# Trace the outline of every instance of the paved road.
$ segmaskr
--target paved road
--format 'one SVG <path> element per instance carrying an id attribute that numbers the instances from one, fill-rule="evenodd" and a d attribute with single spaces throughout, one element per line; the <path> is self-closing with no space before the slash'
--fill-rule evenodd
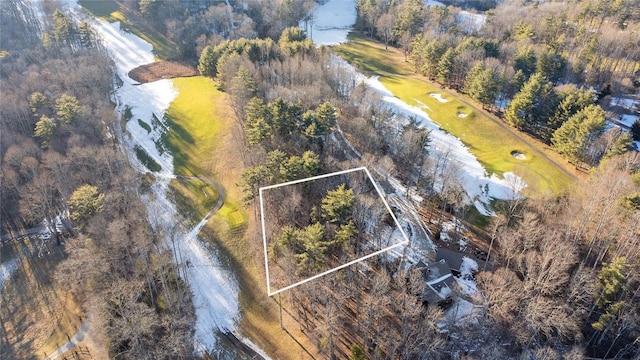
<path id="1" fill-rule="evenodd" d="M 83 341 L 86 334 L 87 334 L 89 327 L 89 323 L 87 318 L 82 323 L 79 329 L 73 337 L 69 339 L 69 341 L 61 346 L 53 352 L 43 359 L 46 360 L 56 360 L 60 356 L 70 350 L 74 348 L 79 342 Z"/>

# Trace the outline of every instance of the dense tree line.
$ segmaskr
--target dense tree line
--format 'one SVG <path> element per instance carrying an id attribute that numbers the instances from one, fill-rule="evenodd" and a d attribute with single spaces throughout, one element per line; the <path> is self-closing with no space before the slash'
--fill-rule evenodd
<path id="1" fill-rule="evenodd" d="M 138 359 L 145 358 L 164 359 L 190 358 L 193 350 L 194 311 L 189 290 L 178 276 L 176 266 L 162 241 L 163 235 L 149 227 L 146 210 L 137 194 L 143 182 L 132 170 L 115 142 L 117 117 L 110 99 L 115 77 L 112 63 L 87 23 L 77 24 L 59 9 L 47 15 L 52 28 L 40 30 L 36 19 L 5 10 L 19 6 L 19 2 L 1 2 L 3 16 L 11 14 L 9 23 L 25 30 L 24 34 L 43 34 L 36 42 L 28 36 L 15 39 L 0 61 L 2 92 L 0 99 L 0 152 L 2 160 L 0 194 L 3 233 L 38 226 L 43 220 L 68 255 L 56 268 L 56 285 L 70 290 L 83 306 L 92 330 L 111 357 Z M 79 233 L 63 242 L 56 229 L 55 218 L 68 214 Z"/>
<path id="2" fill-rule="evenodd" d="M 184 60 L 192 61 L 197 58 L 206 46 L 215 46 L 225 39 L 230 40 L 260 38 L 278 39 L 285 28 L 298 25 L 299 21 L 306 17 L 315 3 L 311 0 L 270 0 L 266 1 L 254 0 L 242 2 L 230 1 L 228 6 L 225 2 L 213 0 L 182 1 L 174 0 L 116 0 L 119 5 L 127 9 L 136 22 L 144 22 L 148 24 L 176 45 L 178 50 L 176 56 Z"/>

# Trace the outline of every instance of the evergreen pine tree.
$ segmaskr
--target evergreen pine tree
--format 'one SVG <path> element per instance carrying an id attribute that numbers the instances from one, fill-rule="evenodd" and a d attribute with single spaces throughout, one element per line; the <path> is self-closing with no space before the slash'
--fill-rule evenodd
<path id="1" fill-rule="evenodd" d="M 202 76 L 213 77 L 216 75 L 216 67 L 217 61 L 214 50 L 211 46 L 206 46 L 203 51 L 200 57 L 198 66 L 197 67 L 199 72 Z"/>
<path id="2" fill-rule="evenodd" d="M 552 143 L 559 153 L 566 157 L 569 161 L 575 164 L 582 162 L 587 162 L 591 145 L 601 136 L 605 128 L 605 116 L 604 111 L 599 105 L 590 105 L 574 115 L 553 134 Z"/>

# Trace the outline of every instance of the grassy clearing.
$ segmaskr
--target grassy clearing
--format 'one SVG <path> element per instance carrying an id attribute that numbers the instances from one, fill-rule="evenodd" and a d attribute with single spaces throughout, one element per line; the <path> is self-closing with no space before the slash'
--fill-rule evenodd
<path id="1" fill-rule="evenodd" d="M 363 71 L 373 75 L 395 74 L 402 75 L 411 75 L 414 73 L 410 64 L 404 61 L 404 58 L 401 52 L 391 47 L 386 50 L 383 45 L 358 35 L 352 32 L 348 37 L 348 42 L 337 46 L 335 49 L 337 53 L 350 63 Z"/>
<path id="2" fill-rule="evenodd" d="M 179 94 L 171 104 L 165 115 L 165 119 L 171 130 L 164 135 L 163 140 L 164 145 L 171 151 L 174 157 L 174 168 L 176 174 L 188 176 L 197 176 L 212 177 L 211 164 L 217 160 L 216 151 L 220 137 L 221 125 L 220 115 L 216 105 L 216 100 L 224 95 L 218 90 L 211 78 L 199 77 L 179 78 L 173 80 L 173 84 Z"/>
<path id="3" fill-rule="evenodd" d="M 134 18 L 132 11 L 122 7 L 113 0 L 99 0 L 101 1 L 80 0 L 79 3 L 84 9 L 91 13 L 94 17 L 110 22 L 120 21 L 122 30 L 132 33 L 150 43 L 153 47 L 153 52 L 156 57 L 163 60 L 171 59 L 177 57 L 176 46 L 169 39 L 141 21 L 132 21 Z"/>
<path id="4" fill-rule="evenodd" d="M 573 180 L 554 164 L 539 154 L 533 147 L 513 133 L 504 129 L 482 113 L 474 109 L 462 100 L 462 95 L 454 95 L 427 81 L 422 77 L 413 73 L 409 64 L 405 62 L 402 53 L 396 49 L 385 50 L 383 45 L 355 35 L 350 35 L 350 42 L 337 46 L 337 52 L 347 60 L 371 74 L 380 76 L 380 81 L 397 97 L 409 104 L 421 108 L 444 130 L 461 139 L 489 172 L 500 176 L 506 172 L 513 172 L 524 178 L 528 185 L 529 196 L 541 191 L 562 194 L 573 184 Z M 526 159 L 516 159 L 511 153 L 515 150 L 524 155 Z M 544 147 L 540 145 L 539 150 L 545 151 Z"/>
<path id="5" fill-rule="evenodd" d="M 197 180 L 173 180 L 169 183 L 172 190 L 173 200 L 179 212 L 193 221 L 191 222 L 196 222 L 205 217 L 208 212 L 215 206 L 219 198 L 219 195 L 215 186 L 205 182 Z"/>
<path id="6" fill-rule="evenodd" d="M 174 153 L 174 166 L 176 174 L 213 178 L 224 186 L 226 196 L 224 205 L 211 219 L 203 230 L 201 236 L 214 244 L 224 262 L 228 263 L 237 275 L 241 288 L 239 299 L 242 310 L 242 331 L 276 359 L 309 359 L 307 353 L 285 332 L 280 329 L 276 302 L 266 296 L 262 252 L 262 243 L 253 208 L 249 214 L 241 203 L 242 193 L 238 186 L 243 168 L 242 152 L 246 151 L 243 140 L 238 138 L 238 128 L 228 104 L 226 95 L 218 90 L 210 79 L 201 77 L 173 79 L 174 85 L 180 94 L 169 107 L 166 117 L 172 129 L 164 139 L 164 145 Z M 193 205 L 199 196 L 198 191 L 180 184 L 181 189 L 173 194 L 182 197 L 183 206 L 188 207 L 191 214 L 198 214 Z M 312 348 L 304 334 L 299 333 L 297 324 L 287 322 L 287 329 L 307 348 Z M 171 184 L 178 190 L 177 180 Z M 195 222 L 203 217 L 194 217 Z"/>

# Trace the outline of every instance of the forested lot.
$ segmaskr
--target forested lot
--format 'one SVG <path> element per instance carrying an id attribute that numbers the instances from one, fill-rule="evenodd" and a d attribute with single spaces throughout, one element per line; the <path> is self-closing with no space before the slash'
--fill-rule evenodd
<path id="1" fill-rule="evenodd" d="M 116 81 L 112 63 L 87 23 L 77 24 L 59 10 L 47 13 L 51 28 L 44 29 L 40 38 L 37 19 L 19 14 L 31 14 L 19 2 L 2 1 L 2 34 L 20 33 L 9 41 L 2 41 L 0 115 L 0 152 L 2 156 L 2 180 L 0 190 L 3 234 L 39 226 L 42 220 L 54 235 L 47 247 L 63 247 L 65 255 L 54 271 L 53 284 L 42 278 L 30 289 L 21 289 L 21 296 L 28 297 L 60 288 L 70 291 L 83 308 L 92 333 L 106 347 L 95 351 L 122 358 L 162 358 L 171 359 L 192 357 L 194 312 L 190 292 L 178 277 L 172 257 L 160 240 L 161 236 L 149 227 L 145 208 L 138 196 L 141 180 L 133 172 L 117 143 L 115 129 L 117 118 L 109 97 Z M 29 358 L 35 355 L 29 343 L 39 343 L 39 339 L 31 339 L 19 347 L 10 341 L 13 335 L 3 336 L 1 357 Z M 67 211 L 79 232 L 65 239 L 57 233 L 54 219 Z M 12 317 L 2 316 L 6 325 L 22 318 L 14 313 Z M 46 260 L 34 256 L 28 263 Z M 8 252 L 13 242 L 1 245 Z M 28 330 L 14 327 L 17 334 Z M 41 322 L 57 320 L 42 317 Z"/>
<path id="2" fill-rule="evenodd" d="M 503 3 L 489 12 L 487 25 L 477 32 L 462 30 L 455 21 L 456 8 L 425 7 L 417 0 L 400 2 L 360 1 L 358 30 L 403 50 L 416 71 L 463 92 L 493 110 L 497 99 L 512 99 L 503 116 L 514 126 L 552 143 L 576 165 L 596 166 L 583 186 L 560 198 L 538 197 L 507 202 L 485 230 L 496 251 L 495 271 L 477 274 L 484 315 L 476 323 L 450 324 L 448 334 L 437 329 L 441 308 L 423 304 L 416 295 L 423 284 L 391 262 L 370 261 L 363 269 L 348 269 L 311 286 L 300 287 L 286 297 L 300 324 L 327 358 L 514 358 L 525 353 L 529 358 L 640 357 L 640 261 L 640 158 L 622 133 L 600 136 L 605 132 L 602 109 L 608 96 L 637 93 L 638 1 Z M 68 258 L 59 268 L 60 282 L 74 289 L 104 330 L 111 354 L 174 358 L 191 354 L 193 313 L 188 293 L 175 275 L 174 267 L 145 220 L 144 209 L 132 191 L 140 182 L 128 170 L 109 130 L 114 116 L 108 97 L 112 84 L 111 66 L 92 37 L 64 22 L 64 14 L 55 16 L 51 33 L 13 45 L 2 56 L 2 197 L 3 227 L 28 226 L 55 216 L 75 194 L 90 204 L 77 214 L 82 235 L 67 241 Z M 454 166 L 428 154 L 429 134 L 409 120 L 399 129 L 391 111 L 381 106 L 381 101 L 339 66 L 328 48 L 315 48 L 299 29 L 293 28 L 313 4 L 308 1 L 250 1 L 231 10 L 218 2 L 141 1 L 119 2 L 178 45 L 181 60 L 194 62 L 202 74 L 214 77 L 230 96 L 234 115 L 244 129 L 246 142 L 244 186 L 247 204 L 256 204 L 257 187 L 365 164 L 380 169 L 378 179 L 385 187 L 385 174 L 396 175 L 419 190 L 433 206 L 462 215 L 466 212 Z M 563 148 L 576 134 L 585 135 L 581 143 Z M 13 3 L 2 2 L 3 15 L 13 13 Z M 439 194 L 434 190 L 436 178 L 446 179 Z M 362 155 L 360 159 L 347 144 L 347 138 Z M 12 17 L 16 29 L 29 26 Z M 590 88 L 594 88 L 598 103 L 593 102 Z"/>

